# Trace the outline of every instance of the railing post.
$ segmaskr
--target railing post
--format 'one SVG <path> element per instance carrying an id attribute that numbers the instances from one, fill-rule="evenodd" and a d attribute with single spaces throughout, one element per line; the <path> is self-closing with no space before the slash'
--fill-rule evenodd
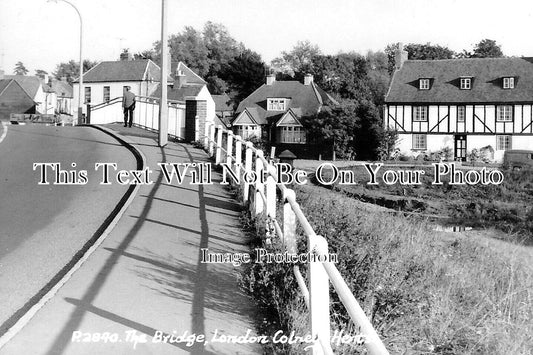
<path id="1" fill-rule="evenodd" d="M 245 145 L 246 149 L 245 154 L 245 167 L 244 165 L 245 172 L 251 172 L 252 170 L 252 161 L 253 153 L 252 148 L 253 146 L 251 142 L 246 142 Z M 250 184 L 244 180 L 244 184 L 243 199 L 245 203 L 249 202 L 249 194 Z"/>
<path id="2" fill-rule="evenodd" d="M 209 136 L 208 151 L 210 156 L 212 157 L 214 153 L 214 149 L 215 131 L 215 127 L 214 123 L 210 123 L 209 126 Z"/>
<path id="3" fill-rule="evenodd" d="M 284 189 L 284 193 L 283 200 L 284 198 L 283 213 L 283 243 L 286 250 L 290 253 L 297 253 L 296 230 L 296 216 L 289 202 L 289 198 L 295 200 L 295 192 L 290 189 Z"/>
<path id="4" fill-rule="evenodd" d="M 274 220 L 276 216 L 276 182 L 274 176 L 269 172 L 274 168 L 271 164 L 266 167 L 268 174 L 266 181 L 266 210 L 267 216 L 269 216 Z"/>
<path id="5" fill-rule="evenodd" d="M 232 167 L 233 155 L 233 137 L 234 135 L 232 131 L 228 131 L 227 136 L 227 140 L 226 153 L 227 153 L 226 157 L 226 161 L 228 168 L 231 168 Z"/>
<path id="6" fill-rule="evenodd" d="M 242 141 L 241 137 L 238 135 L 236 136 L 235 137 L 235 163 L 234 161 L 235 167 L 236 175 L 240 177 L 241 168 L 242 160 Z"/>
<path id="7" fill-rule="evenodd" d="M 312 355 L 324 355 L 322 346 L 329 346 L 330 340 L 329 282 L 329 278 L 326 271 L 321 262 L 317 261 L 311 261 L 308 266 L 309 274 L 310 313 L 311 332 L 314 337 L 318 337 L 317 343 L 312 348 Z M 308 251 L 312 254 L 314 250 L 316 255 L 325 255 L 327 258 L 328 250 L 327 240 L 320 236 L 312 235 L 308 237 Z"/>
<path id="8" fill-rule="evenodd" d="M 217 126 L 218 130 L 217 135 L 217 139 L 216 154 L 215 163 L 216 165 L 220 165 L 221 161 L 222 145 L 222 138 L 223 130 L 221 125 Z"/>
<path id="9" fill-rule="evenodd" d="M 264 169 L 264 165 L 262 160 L 263 156 L 263 152 L 259 150 L 256 152 L 255 173 L 256 171 L 255 194 L 255 205 L 254 207 L 255 215 L 262 213 L 264 209 L 264 202 L 262 197 L 260 193 L 264 191 L 264 185 L 262 182 L 262 177 Z"/>

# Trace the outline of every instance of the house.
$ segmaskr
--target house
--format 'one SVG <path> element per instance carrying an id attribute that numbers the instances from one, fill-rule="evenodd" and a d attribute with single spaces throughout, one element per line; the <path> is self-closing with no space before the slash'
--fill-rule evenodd
<path id="1" fill-rule="evenodd" d="M 137 96 L 142 96 L 147 97 L 151 96 L 159 84 L 160 76 L 160 70 L 159 66 L 149 59 L 139 60 L 132 60 L 131 54 L 127 53 L 122 53 L 120 61 L 107 61 L 101 62 L 90 69 L 83 76 L 83 90 L 84 96 L 82 100 L 83 107 L 87 104 L 96 105 L 108 102 L 113 99 L 118 97 L 122 97 L 125 86 L 130 86 L 133 93 Z M 79 78 L 73 81 L 73 104 L 78 108 Z"/>
<path id="2" fill-rule="evenodd" d="M 246 139 L 254 137 L 260 138 L 279 148 L 279 152 L 288 148 L 299 157 L 311 155 L 313 150 L 307 139 L 307 134 L 301 122 L 302 117 L 314 115 L 320 111 L 324 105 L 333 105 L 338 103 L 323 90 L 314 83 L 312 75 L 306 75 L 303 83 L 296 81 L 276 81 L 274 75 L 270 74 L 266 78 L 266 82 L 246 98 L 238 105 L 232 125 L 234 133 Z"/>
<path id="3" fill-rule="evenodd" d="M 73 88 L 68 82 L 66 77 L 62 77 L 61 80 L 52 79 L 50 85 L 56 96 L 56 112 L 58 113 L 72 115 L 73 113 Z"/>
<path id="4" fill-rule="evenodd" d="M 45 92 L 45 88 L 43 87 L 43 83 L 40 78 L 36 76 L 16 75 L 4 75 L 4 79 L 11 79 L 16 81 L 24 90 L 36 104 L 35 113 L 46 114 L 54 113 L 53 107 L 48 105 L 52 101 Z"/>
<path id="5" fill-rule="evenodd" d="M 229 129 L 231 126 L 231 120 L 233 119 L 234 111 L 233 107 L 231 103 L 231 98 L 226 94 L 219 95 L 211 95 L 215 104 L 215 125 L 222 125 L 225 129 Z"/>
<path id="6" fill-rule="evenodd" d="M 6 79 L 3 74 L 3 71 L 0 71 L 0 120 L 9 120 L 12 113 L 25 114 L 35 114 L 37 104 L 33 99 L 15 79 Z"/>
<path id="7" fill-rule="evenodd" d="M 385 102 L 384 115 L 384 127 L 398 131 L 399 138 L 397 147 L 403 154 L 414 155 L 451 149 L 455 160 L 464 161 L 473 149 L 486 149 L 494 151 L 494 161 L 501 161 L 505 150 L 514 149 L 533 149 L 533 60 L 526 58 L 484 58 L 437 60 L 408 60 L 406 51 L 396 52 L 396 67 Z"/>
<path id="8" fill-rule="evenodd" d="M 214 123 L 215 117 L 215 103 L 207 87 L 207 82 L 184 64 L 184 63 L 179 62 L 175 71 L 174 79 L 167 89 L 167 97 L 171 104 L 185 104 L 185 130 L 184 134 L 185 140 L 190 142 L 197 141 L 208 135 L 207 123 Z M 160 97 L 161 89 L 159 85 L 151 96 L 156 97 Z"/>

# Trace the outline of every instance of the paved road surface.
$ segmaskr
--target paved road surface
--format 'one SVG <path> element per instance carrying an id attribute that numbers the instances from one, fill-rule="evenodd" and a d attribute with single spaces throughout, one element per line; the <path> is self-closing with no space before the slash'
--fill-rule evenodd
<path id="1" fill-rule="evenodd" d="M 117 162 L 122 169 L 135 169 L 136 163 L 132 154 L 109 135 L 90 127 L 60 127 L 35 125 L 17 126 L 8 126 L 7 135 L 0 145 L 0 326 L 44 286 L 73 256 L 94 233 L 113 209 L 128 188 L 120 185 L 99 186 L 100 172 L 93 171 L 95 162 Z M 88 171 L 88 184 L 81 186 L 38 185 L 40 174 L 32 168 L 35 162 L 60 162 L 63 169 L 72 169 L 71 163 L 77 163 L 77 169 Z"/>

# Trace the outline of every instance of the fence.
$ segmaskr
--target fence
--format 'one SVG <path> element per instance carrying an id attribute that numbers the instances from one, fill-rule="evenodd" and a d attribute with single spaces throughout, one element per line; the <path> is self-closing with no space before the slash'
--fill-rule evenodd
<path id="1" fill-rule="evenodd" d="M 267 222 L 267 229 L 273 230 L 276 237 L 280 239 L 287 252 L 297 253 L 296 229 L 298 224 L 302 227 L 307 237 L 307 252 L 323 259 L 328 259 L 328 244 L 326 239 L 316 234 L 297 202 L 294 191 L 288 188 L 282 183 L 276 181 L 276 167 L 265 159 L 263 152 L 233 133 L 213 124 L 209 124 L 207 129 L 208 135 L 202 140 L 210 155 L 215 157 L 215 164 L 225 163 L 238 176 L 255 173 L 255 177 L 266 175 L 264 183 L 259 179 L 249 183 L 243 178 L 243 201 L 249 203 L 250 209 L 255 216 L 265 214 Z M 360 329 L 361 333 L 366 339 L 365 344 L 370 354 L 388 354 L 387 350 L 335 265 L 332 261 L 310 262 L 308 266 L 308 287 L 298 266 L 294 266 L 293 270 L 299 287 L 310 313 L 311 334 L 319 340 L 312 348 L 312 354 L 333 354 L 330 342 L 330 318 L 329 283 L 330 281 L 352 320 Z M 281 194 L 283 201 L 281 224 L 276 215 L 277 189 Z M 244 145 L 244 158 L 242 155 Z"/>
<path id="2" fill-rule="evenodd" d="M 155 98 L 140 96 L 136 96 L 136 106 L 134 111 L 133 124 L 145 129 L 154 130 L 159 130 L 159 99 Z M 100 104 L 88 107 L 90 124 L 104 124 L 118 122 L 123 122 L 122 96 Z M 176 138 L 181 139 L 185 139 L 185 103 L 178 101 L 168 100 L 168 133 Z"/>

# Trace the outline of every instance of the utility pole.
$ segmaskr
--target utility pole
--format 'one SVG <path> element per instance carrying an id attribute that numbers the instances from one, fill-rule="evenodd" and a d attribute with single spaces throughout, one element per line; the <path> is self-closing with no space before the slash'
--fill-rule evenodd
<path id="1" fill-rule="evenodd" d="M 160 147 L 164 147 L 168 142 L 168 120 L 167 83 L 167 79 L 169 71 L 168 68 L 168 47 L 167 24 L 167 19 L 168 5 L 167 0 L 162 0 L 162 10 L 161 33 L 161 77 L 160 81 L 161 89 L 160 105 L 159 110 L 159 130 L 158 143 Z"/>

